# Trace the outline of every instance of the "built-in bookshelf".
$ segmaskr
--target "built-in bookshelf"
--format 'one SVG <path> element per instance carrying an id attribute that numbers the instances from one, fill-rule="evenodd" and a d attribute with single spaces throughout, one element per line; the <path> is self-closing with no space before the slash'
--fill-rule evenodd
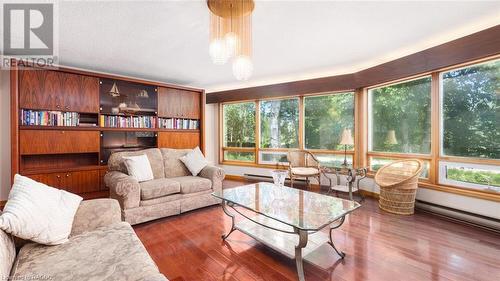
<path id="1" fill-rule="evenodd" d="M 11 87 L 13 140 L 12 151 L 12 175 L 17 173 L 26 175 L 38 181 L 79 194 L 86 198 L 108 196 L 103 178 L 107 170 L 107 161 L 111 154 L 120 151 L 131 151 L 157 147 L 180 148 L 192 148 L 199 146 L 203 151 L 203 106 L 205 99 L 204 91 L 179 86 L 88 72 L 63 68 L 47 70 L 25 68 L 19 69 L 12 67 L 11 78 L 17 81 L 17 87 Z"/>
<path id="2" fill-rule="evenodd" d="M 158 124 L 160 129 L 166 129 L 187 130 L 197 130 L 199 129 L 200 121 L 197 119 L 191 119 L 171 118 L 159 118 Z"/>
<path id="3" fill-rule="evenodd" d="M 156 128 L 156 116 L 131 116 L 109 115 L 104 115 L 100 114 L 100 127 L 119 128 Z"/>
<path id="4" fill-rule="evenodd" d="M 90 114 L 74 112 L 50 111 L 43 110 L 39 110 L 21 109 L 20 116 L 21 119 L 20 122 L 22 126 L 46 126 L 69 127 L 76 127 L 80 126 L 85 127 L 90 127 L 97 126 L 97 114 Z"/>

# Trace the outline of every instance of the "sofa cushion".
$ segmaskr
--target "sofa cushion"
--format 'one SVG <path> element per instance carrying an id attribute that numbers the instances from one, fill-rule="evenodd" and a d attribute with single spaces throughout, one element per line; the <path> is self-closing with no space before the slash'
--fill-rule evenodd
<path id="1" fill-rule="evenodd" d="M 183 177 L 179 177 L 171 178 L 171 180 L 178 182 L 179 182 L 180 186 L 180 191 L 182 194 L 186 194 L 198 192 L 211 189 L 212 185 L 212 182 L 208 179 L 199 177 L 191 176 L 185 176 Z"/>
<path id="2" fill-rule="evenodd" d="M 0 280 L 9 280 L 8 278 L 10 275 L 11 269 L 13 265 L 16 256 L 16 252 L 13 237 L 2 230 L 0 230 Z"/>
<path id="3" fill-rule="evenodd" d="M 141 200 L 147 200 L 161 197 L 180 192 L 180 186 L 179 182 L 164 178 L 162 179 L 157 179 L 140 183 L 141 191 Z"/>
<path id="4" fill-rule="evenodd" d="M 128 223 L 123 222 L 104 227 L 72 237 L 67 243 L 54 246 L 47 246 L 31 243 L 21 248 L 12 275 L 14 280 L 28 276 L 48 276 L 52 280 L 158 280 L 167 280 L 164 276 L 159 273 L 158 269 L 132 228 Z"/>
<path id="5" fill-rule="evenodd" d="M 60 189 L 54 188 L 26 177 L 16 174 L 14 178 L 14 182 L 9 194 L 8 200 L 0 217 L 0 228 L 9 233 L 17 237 L 48 245 L 60 244 L 66 242 L 71 230 L 75 214 L 83 198 L 79 196 Z"/>
<path id="6" fill-rule="evenodd" d="M 130 151 L 116 152 L 111 155 L 108 160 L 108 169 L 111 171 L 119 171 L 123 173 L 128 174 L 127 166 L 126 168 L 123 157 L 132 156 L 137 156 L 145 154 L 148 158 L 155 179 L 163 178 L 165 177 L 164 166 L 162 155 L 158 148 L 153 148 L 137 151 Z"/>
<path id="7" fill-rule="evenodd" d="M 154 179 L 153 171 L 152 170 L 151 165 L 147 156 L 143 154 L 139 156 L 128 156 L 124 157 L 124 163 L 127 168 L 128 174 L 133 177 L 139 182 L 149 181 Z"/>
<path id="8" fill-rule="evenodd" d="M 180 177 L 185 176 L 190 176 L 191 174 L 184 164 L 179 158 L 185 155 L 192 150 L 190 149 L 177 149 L 161 148 L 160 150 L 163 157 L 164 169 L 166 178 Z"/>

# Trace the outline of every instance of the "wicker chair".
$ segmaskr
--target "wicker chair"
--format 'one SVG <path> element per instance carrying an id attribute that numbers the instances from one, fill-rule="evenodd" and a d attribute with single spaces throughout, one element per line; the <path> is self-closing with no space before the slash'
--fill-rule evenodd
<path id="1" fill-rule="evenodd" d="M 291 187 L 293 187 L 294 179 L 299 178 L 305 178 L 308 187 L 310 183 L 309 178 L 317 178 L 319 184 L 321 175 L 319 162 L 315 156 L 311 153 L 307 151 L 291 151 L 287 153 L 287 159 L 289 166 L 289 172 L 291 184 Z"/>
<path id="2" fill-rule="evenodd" d="M 391 213 L 405 215 L 410 215 L 414 213 L 415 199 L 418 186 L 418 179 L 423 167 L 423 162 L 415 159 L 410 159 L 406 160 L 396 161 L 386 165 L 379 169 L 375 176 L 375 182 L 379 185 L 380 189 L 379 207 L 383 210 Z"/>

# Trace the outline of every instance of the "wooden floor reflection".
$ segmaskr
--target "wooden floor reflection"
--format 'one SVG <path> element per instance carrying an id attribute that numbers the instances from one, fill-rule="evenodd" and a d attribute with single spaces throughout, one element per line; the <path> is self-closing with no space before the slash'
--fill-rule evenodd
<path id="1" fill-rule="evenodd" d="M 347 254 L 345 260 L 341 260 L 330 247 L 321 247 L 312 257 L 319 266 L 304 263 L 306 280 L 416 280 L 500 280 L 500 235 L 473 227 L 455 223 L 429 214 L 417 212 L 412 216 L 397 216 L 380 211 L 375 200 L 367 198 L 360 209 L 350 215 L 342 227 L 334 232 L 334 239 L 337 246 Z M 297 280 L 294 260 L 289 259 L 237 231 L 224 243 L 219 237 L 230 228 L 231 222 L 219 206 L 213 206 L 181 215 L 139 225 L 133 228 L 160 269 L 170 281 L 193 280 Z M 243 182 L 225 181 L 224 186 L 228 188 L 244 184 Z"/>

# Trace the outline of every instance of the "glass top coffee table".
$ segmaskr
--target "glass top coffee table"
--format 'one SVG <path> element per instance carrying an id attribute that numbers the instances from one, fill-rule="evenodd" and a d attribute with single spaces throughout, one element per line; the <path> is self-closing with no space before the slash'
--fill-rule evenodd
<path id="1" fill-rule="evenodd" d="M 232 226 L 230 232 L 221 236 L 224 241 L 234 230 L 238 230 L 281 253 L 295 259 L 298 273 L 299 280 L 304 280 L 303 263 L 303 257 L 326 243 L 330 245 L 340 257 L 344 258 L 345 254 L 336 248 L 332 239 L 332 231 L 342 225 L 345 220 L 346 215 L 360 207 L 359 203 L 334 197 L 287 187 L 282 187 L 269 183 L 257 183 L 211 193 L 212 195 L 221 199 L 223 211 L 232 219 Z M 241 215 L 244 219 L 235 223 L 235 213 Z M 319 230 L 329 227 L 329 235 Z"/>

